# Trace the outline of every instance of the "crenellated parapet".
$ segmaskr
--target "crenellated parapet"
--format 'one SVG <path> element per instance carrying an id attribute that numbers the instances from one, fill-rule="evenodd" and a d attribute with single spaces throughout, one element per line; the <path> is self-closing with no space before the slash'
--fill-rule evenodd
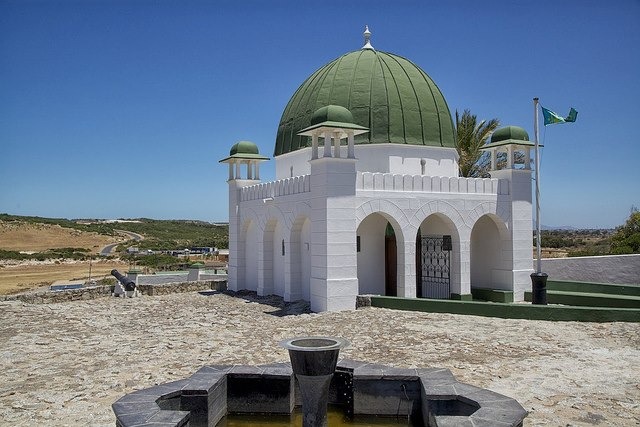
<path id="1" fill-rule="evenodd" d="M 240 188 L 240 201 L 244 202 L 245 201 L 265 199 L 282 196 L 298 194 L 311 191 L 310 190 L 311 175 L 303 175 L 270 182 L 256 184 Z"/>
<path id="2" fill-rule="evenodd" d="M 490 194 L 509 195 L 509 183 L 505 180 L 490 178 L 473 178 L 438 176 L 410 175 L 382 173 L 358 172 L 356 182 L 356 189 L 360 191 L 390 191 L 413 192 L 453 193 L 476 194 Z"/>

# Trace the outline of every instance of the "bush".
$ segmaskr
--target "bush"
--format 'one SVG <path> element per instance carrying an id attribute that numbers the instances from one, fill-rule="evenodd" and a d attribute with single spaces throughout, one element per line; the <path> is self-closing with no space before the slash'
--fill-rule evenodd
<path id="1" fill-rule="evenodd" d="M 617 228 L 615 233 L 611 239 L 611 253 L 616 254 L 623 254 L 640 253 L 640 212 L 633 206 L 630 216 L 624 225 Z"/>

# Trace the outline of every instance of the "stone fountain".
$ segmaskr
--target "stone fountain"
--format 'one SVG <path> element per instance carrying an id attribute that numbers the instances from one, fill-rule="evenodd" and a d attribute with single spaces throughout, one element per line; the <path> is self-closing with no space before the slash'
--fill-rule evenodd
<path id="1" fill-rule="evenodd" d="M 435 427 L 470 426 L 485 427 L 519 427 L 528 414 L 516 400 L 489 390 L 458 382 L 448 369 L 436 368 L 402 368 L 345 359 L 338 361 L 338 351 L 349 343 L 344 339 L 324 337 L 302 337 L 283 341 L 279 344 L 288 350 L 291 362 L 257 366 L 233 365 L 216 365 L 204 366 L 188 378 L 133 392 L 122 397 L 112 405 L 118 427 L 149 427 L 161 425 L 165 427 L 216 427 L 226 415 L 240 414 L 291 414 L 296 406 L 302 406 L 304 426 L 327 426 L 327 403 L 343 408 L 346 415 L 355 419 L 365 415 L 406 421 L 403 425 Z"/>

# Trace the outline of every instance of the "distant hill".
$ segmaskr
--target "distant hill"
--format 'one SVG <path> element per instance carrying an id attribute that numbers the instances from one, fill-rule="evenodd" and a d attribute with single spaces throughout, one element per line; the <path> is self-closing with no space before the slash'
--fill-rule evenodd
<path id="1" fill-rule="evenodd" d="M 591 230 L 608 230 L 610 229 L 600 228 L 583 228 L 567 225 L 557 226 L 553 226 L 541 224 L 541 229 L 543 230 L 560 231 L 568 231 Z M 533 225 L 534 231 L 535 229 L 536 225 L 534 221 Z"/>
<path id="2" fill-rule="evenodd" d="M 134 244 L 141 249 L 169 250 L 192 247 L 207 247 L 228 248 L 228 224 L 213 224 L 197 220 L 158 220 L 143 218 L 120 220 L 80 219 L 66 219 L 0 214 L 0 236 L 5 235 L 0 240 L 0 251 L 4 251 L 1 257 L 10 258 L 18 255 L 6 252 L 34 252 L 50 250 L 54 248 L 75 249 L 67 252 L 85 253 L 94 252 L 99 245 L 122 240 L 118 230 L 128 231 L 143 235 L 145 239 Z"/>
<path id="3" fill-rule="evenodd" d="M 544 223 L 541 227 L 542 230 L 564 230 L 571 231 L 578 230 L 578 228 L 571 226 L 552 226 L 544 225 Z"/>

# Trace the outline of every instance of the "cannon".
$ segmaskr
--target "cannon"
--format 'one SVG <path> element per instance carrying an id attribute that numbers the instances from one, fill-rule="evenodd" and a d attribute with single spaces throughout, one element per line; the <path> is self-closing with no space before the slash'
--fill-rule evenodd
<path id="1" fill-rule="evenodd" d="M 127 277 L 120 274 L 116 269 L 112 269 L 114 270 L 111 270 L 111 275 L 115 277 L 124 287 L 126 291 L 134 291 L 136 287 L 136 285 L 134 281 Z"/>

